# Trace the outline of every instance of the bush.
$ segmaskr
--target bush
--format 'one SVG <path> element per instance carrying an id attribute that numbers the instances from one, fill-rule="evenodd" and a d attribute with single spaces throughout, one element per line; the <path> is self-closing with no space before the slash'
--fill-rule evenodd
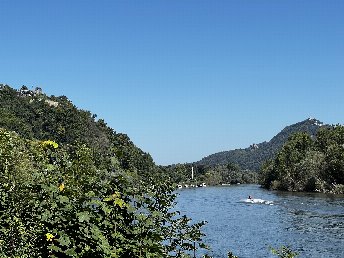
<path id="1" fill-rule="evenodd" d="M 0 129 L 0 253 L 0 257 L 171 257 L 191 254 L 197 249 L 206 247 L 202 242 L 201 228 L 204 223 L 191 224 L 188 218 L 179 216 L 170 210 L 175 201 L 174 188 L 153 166 L 144 177 L 140 177 L 135 171 L 126 171 L 121 168 L 116 157 L 112 156 L 107 168 L 99 168 L 93 159 L 92 150 L 83 144 L 64 146 L 51 141 L 24 140 L 14 133 Z"/>

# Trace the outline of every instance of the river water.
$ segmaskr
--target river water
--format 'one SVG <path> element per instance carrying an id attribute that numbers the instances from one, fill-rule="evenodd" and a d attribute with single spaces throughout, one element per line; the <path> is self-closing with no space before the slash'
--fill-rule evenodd
<path id="1" fill-rule="evenodd" d="M 344 196 L 339 196 L 316 193 L 290 193 L 265 190 L 256 185 L 233 185 L 235 186 L 217 187 L 191 188 L 178 190 L 177 209 L 195 221 L 208 221 L 203 230 L 206 235 L 204 239 L 205 243 L 211 246 L 212 251 L 207 253 L 217 258 L 227 257 L 225 253 L 229 251 L 241 258 L 278 257 L 271 254 L 269 247 L 279 247 L 283 245 L 289 245 L 291 249 L 298 252 L 300 257 L 325 258 L 344 257 Z M 272 204 L 256 204 L 243 202 L 249 195 L 261 199 L 272 201 Z"/>

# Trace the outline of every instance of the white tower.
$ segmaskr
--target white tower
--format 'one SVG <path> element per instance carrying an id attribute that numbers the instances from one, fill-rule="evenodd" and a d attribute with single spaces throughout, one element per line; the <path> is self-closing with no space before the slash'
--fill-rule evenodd
<path id="1" fill-rule="evenodd" d="M 192 181 L 194 178 L 194 169 L 192 165 L 192 169 L 191 173 L 192 171 L 191 176 Z"/>

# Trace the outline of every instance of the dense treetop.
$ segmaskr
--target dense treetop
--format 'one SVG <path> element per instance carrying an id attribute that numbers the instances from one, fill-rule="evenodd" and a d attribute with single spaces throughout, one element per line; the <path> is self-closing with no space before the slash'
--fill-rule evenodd
<path id="1" fill-rule="evenodd" d="M 123 168 L 143 170 L 154 165 L 153 161 L 150 155 L 142 151 L 132 143 L 127 135 L 121 133 L 117 133 L 111 128 L 101 119 L 97 120 L 95 115 L 88 111 L 78 109 L 66 96 L 48 96 L 41 91 L 34 91 L 28 90 L 26 86 L 22 86 L 20 90 L 13 89 L 7 85 L 2 85 L 0 89 L 0 127 L 16 132 L 23 137 L 27 139 L 33 139 L 44 140 L 49 139 L 57 142 L 61 144 L 68 144 L 83 143 L 91 148 L 92 154 L 97 162 L 105 162 L 104 158 L 115 153 Z"/>
<path id="2" fill-rule="evenodd" d="M 297 133 L 292 135 L 274 158 L 265 163 L 262 169 L 261 174 L 262 185 L 267 188 L 272 189 L 291 191 L 314 191 L 321 192 L 344 193 L 344 126 L 337 125 L 322 128 L 318 131 L 315 137 L 312 137 L 306 133 Z"/>

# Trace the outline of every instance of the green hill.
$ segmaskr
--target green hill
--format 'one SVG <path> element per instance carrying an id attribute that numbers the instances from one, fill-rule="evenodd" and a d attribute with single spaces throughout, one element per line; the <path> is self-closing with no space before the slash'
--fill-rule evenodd
<path id="1" fill-rule="evenodd" d="M 323 126 L 323 123 L 315 119 L 310 118 L 303 121 L 286 127 L 269 141 L 257 144 L 253 144 L 249 147 L 244 149 L 238 149 L 220 152 L 208 156 L 199 161 L 193 164 L 200 165 L 212 166 L 221 165 L 225 165 L 233 163 L 238 165 L 242 170 L 258 171 L 263 163 L 268 160 L 274 157 L 277 152 L 284 144 L 291 135 L 297 132 L 305 132 L 312 136 L 316 135 L 319 128 Z"/>
<path id="2" fill-rule="evenodd" d="M 26 86 L 22 86 L 18 91 L 6 85 L 0 84 L 0 127 L 16 132 L 21 136 L 27 139 L 52 140 L 62 144 L 85 144 L 91 148 L 95 160 L 99 163 L 106 162 L 106 158 L 115 153 L 121 164 L 124 169 L 146 170 L 150 167 L 154 166 L 153 160 L 149 154 L 136 147 L 126 134 L 117 133 L 111 128 L 101 119 L 97 120 L 95 115 L 88 111 L 79 109 L 65 96 L 48 96 L 42 92 L 42 89 L 29 90 Z"/>
<path id="3" fill-rule="evenodd" d="M 126 134 L 117 133 L 103 121 L 88 111 L 78 109 L 66 96 L 48 96 L 40 89 L 30 90 L 26 87 L 16 90 L 0 83 L 0 257 L 173 257 L 176 253 L 184 257 L 197 249 L 207 248 L 202 241 L 203 234 L 201 228 L 205 222 L 191 224 L 189 218 L 181 215 L 173 208 L 175 201 L 174 187 L 163 170 L 155 165 L 150 155 L 137 148 Z"/>

